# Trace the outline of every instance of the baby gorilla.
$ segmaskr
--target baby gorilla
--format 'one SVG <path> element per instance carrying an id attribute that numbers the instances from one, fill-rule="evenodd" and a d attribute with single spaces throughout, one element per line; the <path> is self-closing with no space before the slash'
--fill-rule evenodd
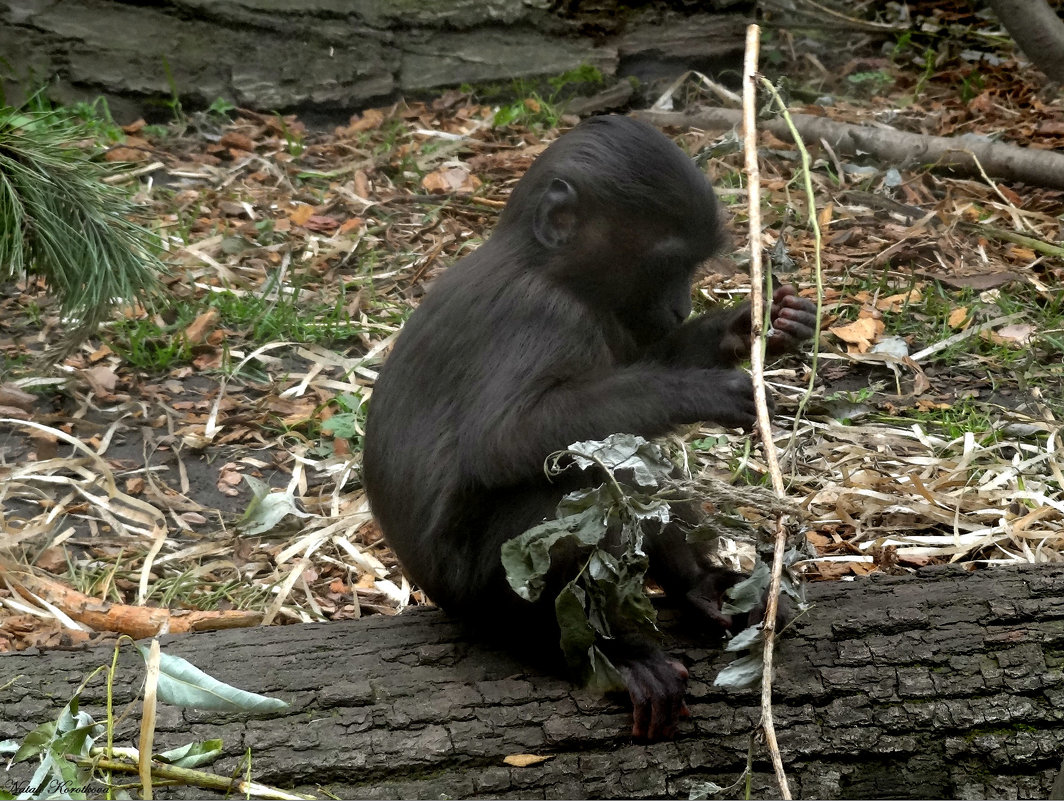
<path id="1" fill-rule="evenodd" d="M 551 592 L 538 604 L 521 599 L 508 585 L 500 559 L 500 545 L 550 516 L 573 482 L 548 480 L 542 467 L 548 455 L 573 443 L 624 432 L 653 438 L 699 420 L 748 429 L 756 422 L 751 379 L 735 366 L 749 352 L 750 328 L 748 305 L 687 319 L 691 311 L 691 284 L 698 266 L 725 242 L 717 201 L 706 178 L 677 146 L 653 127 L 622 116 L 589 119 L 551 145 L 517 184 L 490 240 L 446 271 L 410 317 L 376 383 L 367 424 L 364 458 L 364 485 L 386 539 L 410 577 L 441 607 L 492 632 L 512 631 L 527 645 L 558 650 L 558 631 Z M 639 633 L 610 643 L 607 654 L 625 678 L 634 707 L 633 735 L 651 739 L 671 736 L 684 710 L 687 671 Z M 720 610 L 721 594 L 737 580 L 735 574 L 709 564 L 676 526 L 647 541 L 651 575 L 666 592 L 719 629 L 732 623 Z M 816 307 L 784 286 L 773 294 L 771 353 L 787 351 L 812 335 Z M 558 589 L 578 572 L 580 564 L 560 558 L 552 568 Z"/>

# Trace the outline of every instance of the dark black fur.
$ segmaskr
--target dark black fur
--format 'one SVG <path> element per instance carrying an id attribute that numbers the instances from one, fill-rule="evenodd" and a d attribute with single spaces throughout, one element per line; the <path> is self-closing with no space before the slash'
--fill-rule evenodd
<path id="1" fill-rule="evenodd" d="M 364 457 L 365 486 L 382 530 L 412 580 L 445 609 L 495 628 L 510 627 L 523 639 L 557 643 L 552 603 L 533 605 L 518 598 L 507 585 L 499 559 L 500 545 L 551 515 L 568 485 L 545 479 L 544 458 L 578 440 L 598 440 L 620 431 L 654 438 L 687 423 L 711 421 L 730 427 L 752 427 L 755 417 L 751 380 L 736 366 L 750 344 L 747 306 L 691 319 L 691 283 L 698 265 L 721 248 L 725 239 L 715 196 L 705 177 L 675 145 L 654 128 L 625 117 L 599 117 L 584 122 L 545 151 L 517 185 L 493 235 L 481 248 L 452 267 L 437 281 L 408 322 L 378 380 L 372 397 Z M 682 712 L 686 671 L 647 642 L 619 643 L 610 654 L 627 679 L 635 708 L 636 736 L 669 736 Z M 720 593 L 735 580 L 698 558 L 679 531 L 670 531 L 650 544 L 651 570 L 663 588 L 721 626 L 731 622 L 719 613 Z M 773 350 L 782 350 L 812 335 L 811 305 L 786 286 L 775 294 Z"/>

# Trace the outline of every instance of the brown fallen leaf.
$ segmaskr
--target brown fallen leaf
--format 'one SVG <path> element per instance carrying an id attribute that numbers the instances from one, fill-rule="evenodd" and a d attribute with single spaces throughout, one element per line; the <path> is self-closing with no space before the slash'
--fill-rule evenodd
<path id="1" fill-rule="evenodd" d="M 95 393 L 103 397 L 109 397 L 113 394 L 114 390 L 117 385 L 118 377 L 116 373 L 108 367 L 103 365 L 98 365 L 78 372 L 90 385 Z"/>
<path id="2" fill-rule="evenodd" d="M 848 344 L 855 346 L 857 352 L 862 353 L 867 351 L 885 329 L 883 320 L 866 317 L 846 325 L 829 327 L 828 331 Z"/>
<path id="3" fill-rule="evenodd" d="M 302 226 L 315 214 L 315 208 L 307 204 L 299 203 L 292 209 L 288 211 L 288 216 L 292 223 Z"/>
<path id="4" fill-rule="evenodd" d="M 340 225 L 340 221 L 328 216 L 322 215 L 312 215 L 303 223 L 303 227 L 310 231 L 325 232 L 330 232 L 336 230 Z"/>
<path id="5" fill-rule="evenodd" d="M 1013 324 L 1001 328 L 995 331 L 982 331 L 983 339 L 998 345 L 1010 347 L 1023 347 L 1029 344 L 1036 330 L 1035 326 L 1028 324 Z"/>
<path id="6" fill-rule="evenodd" d="M 341 224 L 337 232 L 343 234 L 360 229 L 363 225 L 363 220 L 359 217 L 351 217 Z"/>
<path id="7" fill-rule="evenodd" d="M 952 310 L 947 321 L 948 325 L 952 328 L 962 328 L 969 317 L 968 307 L 957 307 Z"/>
<path id="8" fill-rule="evenodd" d="M 463 194 L 471 193 L 481 186 L 481 181 L 464 167 L 450 167 L 448 168 L 441 168 L 425 175 L 421 182 L 422 187 L 431 193 L 436 194 L 452 193 Z"/>
<path id="9" fill-rule="evenodd" d="M 825 548 L 833 544 L 833 540 L 831 538 L 817 532 L 809 531 L 805 535 L 808 542 L 816 548 Z"/>
<path id="10" fill-rule="evenodd" d="M 104 156 L 105 160 L 109 162 L 137 162 L 146 161 L 150 154 L 144 150 L 131 147 L 117 146 L 107 150 Z"/>
<path id="11" fill-rule="evenodd" d="M 219 144 L 225 147 L 243 151 L 252 152 L 255 150 L 255 145 L 253 140 L 249 137 L 241 133 L 233 131 L 229 131 L 222 136 L 219 140 Z"/>
<path id="12" fill-rule="evenodd" d="M 357 170 L 353 177 L 353 184 L 355 193 L 363 198 L 369 198 L 371 190 L 369 179 L 365 171 L 361 170 Z"/>
<path id="13" fill-rule="evenodd" d="M 29 420 L 31 416 L 30 412 L 18 407 L 4 405 L 0 403 L 0 417 L 5 417 L 22 420 Z"/>
<path id="14" fill-rule="evenodd" d="M 553 755 L 514 754 L 506 756 L 503 760 L 505 764 L 516 767 L 527 767 L 532 765 L 539 764 L 553 758 Z"/>
<path id="15" fill-rule="evenodd" d="M 40 552 L 34 561 L 34 565 L 47 573 L 54 574 L 65 572 L 68 565 L 67 554 L 64 548 L 57 547 L 49 547 Z"/>
<path id="16" fill-rule="evenodd" d="M 339 129 L 338 133 L 341 132 L 348 134 L 362 132 L 378 128 L 385 121 L 384 113 L 379 109 L 367 109 L 357 119 L 353 118 L 348 126 Z"/>
<path id="17" fill-rule="evenodd" d="M 196 318 L 190 325 L 186 327 L 184 334 L 187 341 L 192 344 L 200 344 L 204 342 L 209 334 L 214 328 L 219 318 L 219 314 L 218 310 L 212 308 L 196 317 Z"/>

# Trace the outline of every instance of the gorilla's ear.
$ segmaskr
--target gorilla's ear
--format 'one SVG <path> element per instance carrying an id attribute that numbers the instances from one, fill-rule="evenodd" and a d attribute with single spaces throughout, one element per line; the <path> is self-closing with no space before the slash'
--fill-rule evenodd
<path id="1" fill-rule="evenodd" d="M 577 225 L 577 192 L 567 181 L 555 178 L 541 196 L 535 212 L 533 223 L 533 231 L 536 238 L 542 245 L 553 250 L 569 243 L 575 234 Z"/>

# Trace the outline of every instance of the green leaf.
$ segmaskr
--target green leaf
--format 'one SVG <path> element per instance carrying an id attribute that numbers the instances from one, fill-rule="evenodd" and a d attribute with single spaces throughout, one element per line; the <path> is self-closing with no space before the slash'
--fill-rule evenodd
<path id="1" fill-rule="evenodd" d="M 160 700 L 181 707 L 215 711 L 264 713 L 277 711 L 288 707 L 287 703 L 279 699 L 263 696 L 238 689 L 217 680 L 182 658 L 162 652 L 158 685 L 158 696 Z M 148 647 L 138 646 L 144 658 L 148 659 Z"/>
<path id="2" fill-rule="evenodd" d="M 733 652 L 743 651 L 756 646 L 764 641 L 761 624 L 757 624 L 745 628 L 729 640 L 725 648 L 726 651 Z"/>
<path id="3" fill-rule="evenodd" d="M 572 444 L 567 450 L 575 454 L 574 461 L 580 469 L 586 470 L 599 463 L 611 472 L 625 471 L 635 485 L 644 489 L 656 489 L 671 476 L 675 468 L 660 447 L 638 436 L 627 434 L 615 434 L 602 441 L 585 441 Z"/>
<path id="4" fill-rule="evenodd" d="M 93 724 L 80 726 L 57 737 L 50 746 L 49 750 L 53 753 L 59 755 L 72 754 L 86 757 L 96 741 L 104 732 L 105 728 L 102 724 Z"/>
<path id="5" fill-rule="evenodd" d="M 12 764 L 24 761 L 45 751 L 56 736 L 57 725 L 55 721 L 49 721 L 40 725 L 26 735 L 11 761 Z"/>
<path id="6" fill-rule="evenodd" d="M 244 478 L 253 492 L 253 497 L 244 514 L 241 529 L 245 535 L 253 535 L 272 530 L 283 518 L 290 514 L 303 519 L 312 516 L 298 508 L 292 489 L 281 492 L 271 492 L 269 485 L 250 475 L 244 473 Z"/>
<path id="7" fill-rule="evenodd" d="M 627 687 L 623 677 L 619 671 L 597 645 L 591 647 L 590 670 L 590 676 L 585 683 L 591 690 L 601 693 L 626 691 Z"/>
<path id="8" fill-rule="evenodd" d="M 77 789 L 86 787 L 90 779 L 91 771 L 81 768 L 74 763 L 64 758 L 63 752 L 50 751 L 45 757 L 39 770 L 35 774 L 34 778 L 45 769 L 49 774 L 47 783 L 37 792 L 38 798 L 86 799 L 86 793 Z"/>
<path id="9" fill-rule="evenodd" d="M 193 769 L 216 760 L 223 754 L 223 742 L 220 738 L 190 743 L 178 748 L 168 750 L 154 755 L 154 759 L 183 768 Z"/>
<path id="10" fill-rule="evenodd" d="M 496 112 L 493 119 L 493 127 L 504 127 L 509 125 L 522 116 L 526 110 L 522 101 L 519 101 L 507 106 L 500 107 Z"/>
<path id="11" fill-rule="evenodd" d="M 577 668 L 576 676 L 583 682 L 589 681 L 592 665 L 592 648 L 595 642 L 596 633 L 589 623 L 585 606 L 586 602 L 586 593 L 573 579 L 562 589 L 555 601 L 555 610 L 560 629 L 560 645 L 567 664 Z"/>
<path id="12" fill-rule="evenodd" d="M 734 585 L 726 591 L 726 595 L 729 600 L 722 604 L 721 611 L 725 614 L 731 615 L 745 613 L 759 605 L 771 581 L 771 571 L 766 563 L 758 561 L 750 576 Z"/>
<path id="13" fill-rule="evenodd" d="M 730 690 L 738 690 L 757 685 L 760 681 L 763 667 L 760 651 L 737 659 L 722 669 L 718 674 L 714 682 L 714 686 Z"/>
<path id="14" fill-rule="evenodd" d="M 359 424 L 360 420 L 359 415 L 352 413 L 340 413 L 334 415 L 323 422 L 321 427 L 323 431 L 330 434 L 335 437 L 343 439 L 354 439 L 361 435 Z"/>
<path id="15" fill-rule="evenodd" d="M 547 521 L 504 543 L 501 549 L 501 557 L 510 585 L 519 596 L 530 601 L 537 601 L 545 586 L 547 574 L 551 565 L 551 551 L 557 544 L 565 542 L 583 550 L 598 544 L 607 532 L 607 528 L 602 518 L 602 512 L 596 507 L 590 507 L 581 513 Z"/>

